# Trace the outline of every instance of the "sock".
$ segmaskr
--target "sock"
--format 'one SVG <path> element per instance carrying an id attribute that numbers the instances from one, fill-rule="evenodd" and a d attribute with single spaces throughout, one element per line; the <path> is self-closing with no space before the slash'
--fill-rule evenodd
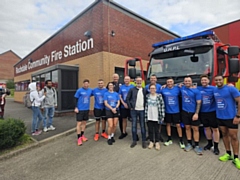
<path id="1" fill-rule="evenodd" d="M 84 131 L 81 131 L 81 136 L 85 135 L 84 134 Z"/>
<path id="2" fill-rule="evenodd" d="M 214 149 L 218 149 L 218 142 L 214 142 Z"/>
<path id="3" fill-rule="evenodd" d="M 111 135 L 108 135 L 108 139 L 111 139 Z"/>
<path id="4" fill-rule="evenodd" d="M 188 140 L 188 143 L 192 145 L 192 140 Z"/>
<path id="5" fill-rule="evenodd" d="M 168 136 L 168 140 L 166 141 L 168 141 L 172 140 L 171 136 Z"/>
<path id="6" fill-rule="evenodd" d="M 114 137 L 114 133 L 113 134 L 112 132 L 111 137 Z"/>
<path id="7" fill-rule="evenodd" d="M 81 134 L 77 134 L 78 140 L 81 136 Z"/>
<path id="8" fill-rule="evenodd" d="M 179 140 L 182 144 L 183 142 L 183 138 L 181 137 L 179 137 Z"/>
<path id="9" fill-rule="evenodd" d="M 105 130 L 102 130 L 102 133 L 105 133 Z"/>
<path id="10" fill-rule="evenodd" d="M 214 145 L 212 143 L 212 139 L 208 139 L 208 145 Z"/>
<path id="11" fill-rule="evenodd" d="M 238 155 L 234 155 L 234 159 L 238 158 Z"/>
<path id="12" fill-rule="evenodd" d="M 199 146 L 199 142 L 195 142 L 195 146 Z"/>
<path id="13" fill-rule="evenodd" d="M 228 155 L 229 154 L 231 157 L 231 151 L 226 151 Z"/>

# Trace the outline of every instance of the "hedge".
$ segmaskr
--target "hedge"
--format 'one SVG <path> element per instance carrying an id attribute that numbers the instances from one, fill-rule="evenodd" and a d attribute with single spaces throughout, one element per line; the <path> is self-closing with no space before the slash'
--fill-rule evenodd
<path id="1" fill-rule="evenodd" d="M 17 145 L 20 142 L 24 135 L 26 130 L 26 127 L 23 121 L 18 119 L 9 118 L 9 119 L 4 120 L 0 120 L 0 149 L 4 149 L 13 147 Z"/>

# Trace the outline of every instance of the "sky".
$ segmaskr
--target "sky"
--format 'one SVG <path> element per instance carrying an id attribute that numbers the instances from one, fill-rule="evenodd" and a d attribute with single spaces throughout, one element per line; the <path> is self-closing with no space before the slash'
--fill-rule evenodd
<path id="1" fill-rule="evenodd" d="M 65 25 L 96 0 L 22 0 L 0 0 L 0 54 L 10 50 L 14 51 L 18 55 L 23 58 L 33 50 Z M 240 0 L 157 0 L 113 0 L 117 3 L 147 19 L 181 36 L 188 35 L 240 19 Z"/>

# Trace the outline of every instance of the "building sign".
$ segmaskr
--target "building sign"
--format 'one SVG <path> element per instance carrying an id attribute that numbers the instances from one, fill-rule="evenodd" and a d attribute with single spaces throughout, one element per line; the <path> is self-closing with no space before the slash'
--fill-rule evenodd
<path id="1" fill-rule="evenodd" d="M 51 63 L 71 56 L 86 51 L 90 49 L 93 49 L 94 45 L 94 41 L 93 38 L 91 38 L 85 41 L 79 40 L 73 45 L 66 45 L 64 46 L 62 51 L 58 51 L 54 50 L 48 55 L 44 55 L 41 59 L 35 60 L 29 59 L 29 60 L 26 64 L 22 64 L 20 67 L 16 67 L 15 70 L 16 74 L 20 73 L 25 72 L 32 69 L 45 65 L 49 66 Z"/>

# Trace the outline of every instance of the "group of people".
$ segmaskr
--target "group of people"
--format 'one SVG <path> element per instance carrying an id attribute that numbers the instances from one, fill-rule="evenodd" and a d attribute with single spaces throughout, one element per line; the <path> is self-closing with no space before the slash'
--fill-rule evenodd
<path id="1" fill-rule="evenodd" d="M 42 121 L 43 121 L 43 131 L 45 132 L 53 130 L 55 130 L 55 128 L 52 123 L 53 123 L 53 120 L 55 109 L 57 106 L 57 95 L 56 91 L 54 87 L 52 87 L 52 82 L 51 80 L 47 80 L 43 89 L 42 90 L 39 83 L 33 82 L 29 84 L 30 93 L 29 95 L 32 106 L 31 108 L 33 112 L 32 123 L 31 131 L 33 136 L 42 134 L 42 130 L 39 127 Z"/>
<path id="2" fill-rule="evenodd" d="M 219 161 L 226 161 L 231 160 L 239 170 L 240 168 L 240 161 L 238 157 L 239 150 L 238 131 L 238 125 L 240 122 L 240 93 L 236 88 L 230 85 L 224 85 L 222 76 L 218 75 L 214 77 L 216 87 L 209 85 L 209 79 L 207 75 L 201 75 L 201 86 L 193 86 L 191 77 L 184 77 L 184 84 L 174 85 L 174 78 L 168 78 L 165 85 L 157 84 L 157 78 L 153 74 L 150 79 L 151 83 L 144 88 L 142 86 L 142 78 L 138 76 L 135 80 L 135 87 L 130 82 L 131 80 L 129 76 L 124 77 L 124 83 L 123 85 L 118 82 L 120 76 L 113 74 L 113 82 L 109 82 L 105 89 L 103 79 L 98 79 L 98 86 L 94 89 L 89 88 L 90 83 L 87 79 L 83 81 L 83 87 L 79 88 L 75 93 L 76 103 L 75 109 L 77 125 L 77 144 L 80 146 L 83 142 L 88 140 L 84 134 L 86 127 L 86 122 L 89 118 L 90 100 L 91 96 L 94 96 L 94 115 L 96 120 L 94 140 L 97 142 L 100 136 L 107 139 L 108 145 L 112 145 L 115 141 L 114 137 L 118 121 L 121 133 L 118 139 L 123 139 L 128 135 L 126 130 L 127 126 L 127 118 L 131 118 L 132 124 L 131 130 L 132 132 L 132 142 L 130 146 L 132 149 L 136 146 L 139 139 L 137 133 L 137 122 L 139 121 L 141 130 L 142 148 L 146 148 L 160 150 L 160 145 L 159 141 L 161 128 L 161 124 L 165 121 L 168 138 L 164 145 L 169 147 L 173 142 L 171 136 L 171 124 L 175 124 L 178 133 L 179 141 L 179 146 L 187 152 L 193 149 L 198 155 L 202 155 L 203 151 L 199 144 L 199 126 L 203 123 L 208 144 L 204 146 L 204 150 L 209 150 L 213 147 L 214 154 L 219 155 L 219 150 L 218 145 L 220 137 L 219 130 L 221 131 L 226 152 L 224 155 L 219 157 Z M 182 123 L 185 127 L 187 142 L 186 146 L 183 140 Z M 100 128 L 100 120 L 102 120 L 102 132 L 99 132 Z M 148 139 L 146 136 L 146 122 L 148 127 Z M 108 128 L 106 130 L 106 120 L 108 124 Z M 146 144 L 149 137 L 150 143 Z M 236 107 L 236 101 L 238 106 L 238 111 Z M 194 144 L 192 143 L 193 138 Z"/>

